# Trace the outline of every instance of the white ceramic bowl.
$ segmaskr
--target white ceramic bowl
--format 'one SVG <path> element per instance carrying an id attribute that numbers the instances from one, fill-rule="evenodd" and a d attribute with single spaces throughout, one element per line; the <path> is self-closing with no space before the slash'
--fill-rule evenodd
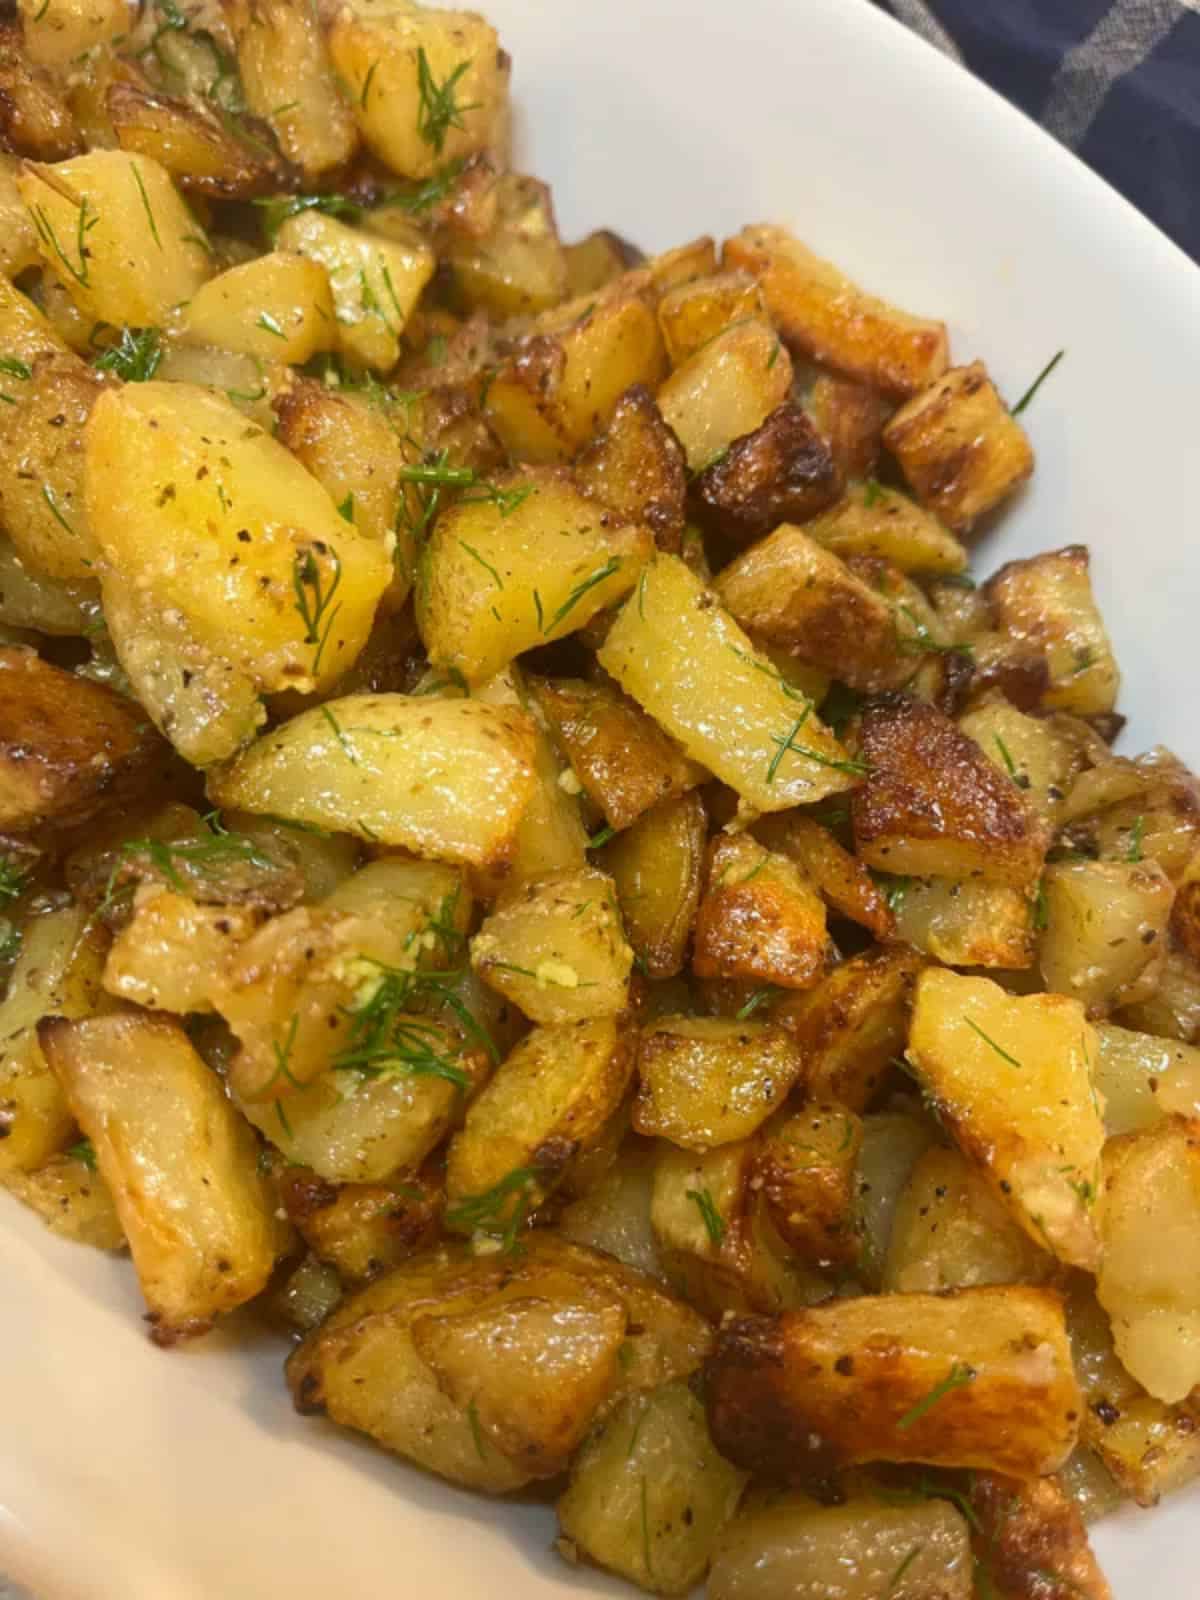
<path id="1" fill-rule="evenodd" d="M 1191 679 L 1200 551 L 1188 535 L 1197 493 L 1195 377 L 1200 368 L 1200 272 L 1132 209 L 999 99 L 859 0 L 484 0 L 513 56 L 524 163 L 552 180 L 566 236 L 606 224 L 651 249 L 758 220 L 782 220 L 865 283 L 912 310 L 947 318 L 957 353 L 984 357 L 1007 395 L 1019 394 L 1058 347 L 1068 353 L 1026 416 L 1040 458 L 1035 484 L 979 556 L 979 566 L 1075 540 L 1087 543 L 1126 682 L 1122 700 L 1137 747 L 1165 739 L 1194 763 L 1200 755 Z M 56 1241 L 14 1203 L 3 1202 L 0 1220 L 0 1429 L 0 1567 L 53 1600 L 328 1600 L 330 1593 L 356 1600 L 482 1600 L 632 1592 L 594 1572 L 566 1569 L 550 1551 L 553 1518 L 542 1508 L 494 1504 L 429 1480 L 352 1437 L 290 1411 L 275 1343 L 234 1328 L 170 1354 L 148 1343 L 131 1267 Z M 1127 1514 L 1101 1528 L 1096 1538 L 1120 1600 L 1195 1594 L 1194 1531 L 1200 1498 L 1186 1494 L 1155 1513 Z"/>

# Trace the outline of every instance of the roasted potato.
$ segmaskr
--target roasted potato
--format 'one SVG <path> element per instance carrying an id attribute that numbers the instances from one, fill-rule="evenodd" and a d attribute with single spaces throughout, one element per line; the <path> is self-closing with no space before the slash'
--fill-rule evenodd
<path id="1" fill-rule="evenodd" d="M 813 1101 L 775 1122 L 764 1139 L 758 1161 L 758 1176 L 772 1222 L 782 1238 L 803 1259 L 822 1268 L 851 1266 L 858 1260 L 861 1244 L 856 1169 L 862 1139 L 862 1120 L 842 1107 Z"/>
<path id="2" fill-rule="evenodd" d="M 200 287 L 185 310 L 181 337 L 201 345 L 214 345 L 269 361 L 276 360 L 301 365 L 318 351 L 331 348 L 335 339 L 334 307 L 328 276 L 322 264 L 280 250 L 231 268 Z"/>
<path id="3" fill-rule="evenodd" d="M 601 859 L 605 870 L 611 875 L 627 938 L 649 977 L 659 979 L 674 977 L 682 970 L 700 899 L 707 821 L 702 799 L 693 792 L 655 805 L 605 847 Z"/>
<path id="4" fill-rule="evenodd" d="M 985 1471 L 972 1477 L 969 1502 L 977 1523 L 978 1564 L 998 1593 L 1020 1600 L 1112 1600 L 1111 1592 L 1090 1546 L 1081 1516 L 1055 1479 L 1021 1480 Z"/>
<path id="5" fill-rule="evenodd" d="M 690 471 L 700 474 L 722 456 L 735 441 L 755 432 L 783 402 L 791 386 L 792 364 L 770 322 L 765 317 L 747 317 L 731 324 L 694 352 L 660 387 L 657 398 L 662 415 L 683 446 Z"/>
<path id="6" fill-rule="evenodd" d="M 581 452 L 574 465 L 575 478 L 585 493 L 607 505 L 624 518 L 651 529 L 658 549 L 678 554 L 685 522 L 686 462 L 680 443 L 664 420 L 647 387 L 635 384 L 620 398 L 604 431 Z"/>
<path id="7" fill-rule="evenodd" d="M 838 499 L 843 481 L 827 445 L 802 407 L 787 401 L 770 414 L 757 429 L 734 440 L 724 454 L 701 470 L 693 486 L 694 503 L 706 526 L 742 544 L 764 536 L 783 523 L 806 522 Z"/>
<path id="8" fill-rule="evenodd" d="M 1020 970 L 1033 966 L 1036 954 L 1037 898 L 1004 884 L 970 879 L 896 877 L 889 880 L 888 899 L 895 918 L 895 937 L 950 966 Z"/>
<path id="9" fill-rule="evenodd" d="M 70 1149 L 29 1173 L 14 1169 L 3 1173 L 0 1184 L 42 1219 L 49 1229 L 62 1237 L 100 1249 L 115 1252 L 124 1248 L 126 1240 L 109 1187 L 97 1170 L 93 1150 L 82 1141 L 76 1151 Z"/>
<path id="10" fill-rule="evenodd" d="M 1111 1009 L 1150 998 L 1156 991 L 1166 952 L 1166 936 L 1174 895 L 1170 881 L 1156 862 L 1100 862 L 1064 861 L 1048 866 L 1041 879 L 1041 929 L 1037 958 L 1046 989 L 1078 999 L 1091 1016 L 1106 1014 Z"/>
<path id="11" fill-rule="evenodd" d="M 924 574 L 959 574 L 966 568 L 966 550 L 946 527 L 904 495 L 871 479 L 847 485 L 845 495 L 821 514 L 804 520 L 804 534 L 841 558 L 860 556 L 886 559 L 905 572 Z"/>
<path id="12" fill-rule="evenodd" d="M 1042 656 L 1049 674 L 1049 684 L 1041 698 L 1042 706 L 1086 716 L 1109 713 L 1114 706 L 1120 680 L 1110 643 L 1091 588 L 1088 551 L 1083 546 L 1070 547 L 1006 564 L 983 588 L 995 625 Z"/>
<path id="13" fill-rule="evenodd" d="M 753 1020 L 739 1022 L 713 1018 L 665 1017 L 642 1030 L 637 1049 L 638 1092 L 633 1111 L 633 1128 L 643 1135 L 664 1138 L 686 1149 L 702 1151 L 750 1137 L 785 1099 L 803 1071 L 803 1057 L 785 1030 Z"/>
<path id="14" fill-rule="evenodd" d="M 796 990 L 811 987 L 825 971 L 828 947 L 824 906 L 811 883 L 789 857 L 770 851 L 744 834 L 717 838 L 710 847 L 705 886 L 697 914 L 692 967 L 697 976 L 749 979 Z"/>

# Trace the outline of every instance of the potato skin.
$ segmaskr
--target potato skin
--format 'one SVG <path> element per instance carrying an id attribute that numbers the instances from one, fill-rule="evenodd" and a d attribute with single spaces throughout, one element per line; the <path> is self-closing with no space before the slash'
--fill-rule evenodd
<path id="1" fill-rule="evenodd" d="M 768 851 L 744 835 L 719 836 L 710 847 L 706 885 L 697 916 L 692 967 L 697 976 L 740 978 L 777 984 L 788 989 L 805 989 L 817 982 L 825 969 L 828 947 L 824 906 L 811 885 L 791 860 Z"/>
<path id="2" fill-rule="evenodd" d="M 609 505 L 623 517 L 651 529 L 658 549 L 678 554 L 682 539 L 687 491 L 686 460 L 678 440 L 664 420 L 647 386 L 637 383 L 623 394 L 604 432 L 586 446 L 574 465 L 575 476 L 585 493 Z"/>
<path id="3" fill-rule="evenodd" d="M 781 523 L 803 523 L 836 502 L 843 483 L 828 446 L 805 411 L 791 401 L 779 406 L 755 431 L 734 441 L 724 455 L 701 472 L 692 486 L 693 502 L 705 525 L 739 543 L 748 543 L 769 533 Z"/>
<path id="4" fill-rule="evenodd" d="M 1076 1442 L 1082 1405 L 1072 1366 L 1061 1300 L 1050 1291 L 1019 1286 L 965 1290 L 938 1296 L 911 1294 L 841 1301 L 771 1318 L 751 1317 L 728 1321 L 720 1330 L 706 1373 L 710 1425 L 719 1448 L 742 1466 L 787 1478 L 826 1479 L 839 1465 L 878 1460 L 916 1461 L 938 1466 L 986 1468 L 1029 1477 L 1053 1471 L 1065 1460 Z M 950 1376 L 971 1370 L 975 1373 L 926 1404 Z"/>

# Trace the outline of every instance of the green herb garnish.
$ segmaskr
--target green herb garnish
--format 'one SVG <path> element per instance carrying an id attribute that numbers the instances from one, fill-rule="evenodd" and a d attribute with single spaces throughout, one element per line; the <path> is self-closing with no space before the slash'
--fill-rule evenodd
<path id="1" fill-rule="evenodd" d="M 341 582 L 342 566 L 338 553 L 319 541 L 307 550 L 296 554 L 293 564 L 293 587 L 296 597 L 293 609 L 298 613 L 305 628 L 303 642 L 315 647 L 312 670 L 314 676 L 319 675 L 321 659 L 329 640 L 341 604 L 331 607 L 334 596 Z M 315 549 L 328 556 L 333 568 L 333 581 L 326 591 L 321 570 L 314 554 Z"/>
<path id="2" fill-rule="evenodd" d="M 1043 383 L 1050 375 L 1065 355 L 1065 350 L 1060 349 L 1050 360 L 1038 375 L 1028 389 L 1011 409 L 1010 414 L 1015 417 L 1023 412 L 1032 401 Z"/>
<path id="3" fill-rule="evenodd" d="M 1143 859 L 1143 839 L 1146 820 L 1144 815 L 1139 814 L 1135 820 L 1130 831 L 1129 844 L 1125 859 L 1129 863 L 1140 863 Z"/>
<path id="4" fill-rule="evenodd" d="M 568 615 L 586 593 L 615 574 L 621 567 L 621 558 L 613 555 L 598 569 L 575 586 L 542 630 L 544 636 L 549 636 Z"/>
<path id="5" fill-rule="evenodd" d="M 163 357 L 161 331 L 155 328 L 136 329 L 124 326 L 121 330 L 118 343 L 104 350 L 94 363 L 95 370 L 112 374 L 127 382 L 149 381 L 155 376 Z"/>
<path id="6" fill-rule="evenodd" d="M 974 1381 L 977 1371 L 969 1365 L 956 1363 L 946 1377 L 899 1419 L 896 1424 L 897 1430 L 903 1432 L 914 1425 L 947 1396 L 953 1391 Z"/>
<path id="7" fill-rule="evenodd" d="M 450 129 L 466 130 L 462 117 L 468 112 L 480 108 L 481 102 L 459 103 L 457 96 L 458 85 L 473 63 L 469 60 L 461 61 L 440 84 L 430 66 L 424 46 L 418 48 L 417 60 L 419 101 L 417 125 L 419 136 L 440 156 Z"/>
<path id="8" fill-rule="evenodd" d="M 698 1208 L 712 1244 L 716 1248 L 720 1249 L 726 1234 L 727 1226 L 716 1205 L 710 1190 L 707 1187 L 701 1190 L 687 1189 L 686 1195 Z"/>

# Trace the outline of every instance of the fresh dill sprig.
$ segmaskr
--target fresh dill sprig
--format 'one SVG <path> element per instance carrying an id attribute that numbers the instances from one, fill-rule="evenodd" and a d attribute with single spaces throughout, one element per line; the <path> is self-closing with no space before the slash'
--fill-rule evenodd
<path id="1" fill-rule="evenodd" d="M 99 909 L 102 914 L 110 907 L 118 891 L 119 878 L 130 863 L 143 856 L 172 888 L 183 895 L 190 891 L 179 867 L 202 867 L 207 863 L 240 861 L 272 871 L 278 863 L 261 851 L 251 838 L 224 828 L 218 812 L 212 811 L 201 819 L 205 831 L 202 836 L 175 840 L 140 838 L 124 842 L 111 870 Z"/>
<path id="2" fill-rule="evenodd" d="M 690 1189 L 686 1190 L 686 1197 L 697 1206 L 712 1244 L 716 1248 L 720 1248 L 726 1235 L 727 1225 L 714 1200 L 710 1190 L 706 1187 L 700 1190 Z"/>
<path id="3" fill-rule="evenodd" d="M 481 102 L 460 103 L 457 97 L 459 84 L 472 65 L 471 60 L 461 61 L 440 84 L 431 68 L 424 46 L 418 48 L 417 64 L 419 101 L 417 123 L 418 134 L 439 156 L 442 152 L 450 129 L 465 130 L 463 116 L 468 112 L 480 108 Z"/>
<path id="4" fill-rule="evenodd" d="M 1024 1065 L 993 1039 L 969 1017 L 964 1017 L 967 1026 L 983 1040 L 994 1052 L 1009 1064 L 1019 1069 Z"/>
<path id="5" fill-rule="evenodd" d="M 127 382 L 140 382 L 153 380 L 163 358 L 161 330 L 154 328 L 137 329 L 123 326 L 118 343 L 106 349 L 94 362 L 95 370 L 111 374 Z"/>
<path id="6" fill-rule="evenodd" d="M 342 564 L 337 552 L 319 542 L 308 550 L 296 554 L 293 564 L 293 587 L 296 597 L 293 608 L 298 613 L 305 628 L 303 643 L 315 647 L 312 670 L 314 676 L 319 676 L 321 661 L 341 606 L 332 603 L 342 578 Z M 327 556 L 333 568 L 332 582 L 326 590 L 321 569 L 314 554 L 314 548 Z"/>
<path id="7" fill-rule="evenodd" d="M 487 1191 L 467 1197 L 445 1212 L 445 1220 L 450 1226 L 466 1232 L 481 1232 L 499 1235 L 503 1252 L 512 1253 L 517 1249 L 518 1237 L 531 1209 L 533 1191 L 537 1188 L 541 1174 L 535 1167 L 520 1167 L 512 1170 Z"/>
<path id="8" fill-rule="evenodd" d="M 1060 349 L 1049 361 L 1015 405 L 1011 408 L 1010 415 L 1015 417 L 1023 412 L 1033 400 L 1041 386 L 1055 369 L 1066 353 L 1064 349 Z"/>

